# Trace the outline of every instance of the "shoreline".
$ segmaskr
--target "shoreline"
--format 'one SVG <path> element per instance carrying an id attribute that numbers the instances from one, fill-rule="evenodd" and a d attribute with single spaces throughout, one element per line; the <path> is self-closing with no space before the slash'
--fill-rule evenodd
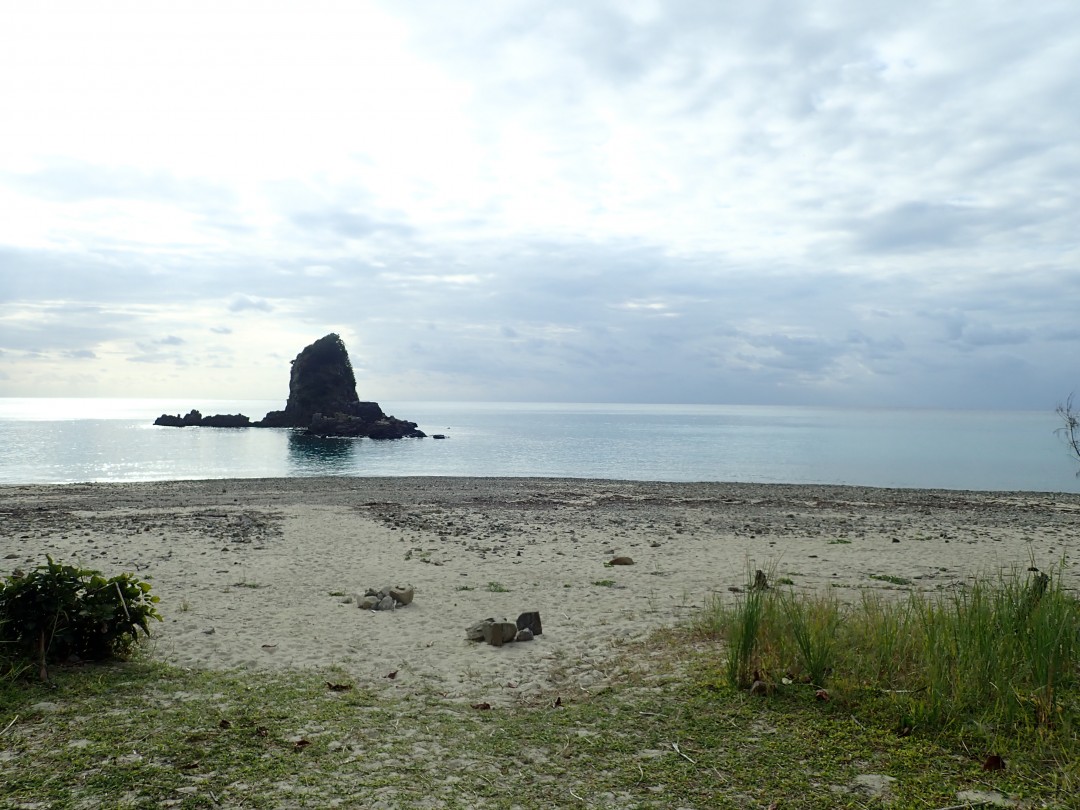
<path id="1" fill-rule="evenodd" d="M 832 588 L 842 598 L 856 598 L 865 587 L 901 596 L 910 588 L 935 593 L 1001 570 L 1022 572 L 1030 565 L 1060 573 L 1069 589 L 1080 584 L 1080 567 L 1067 556 L 1080 512 L 1080 495 L 1064 493 L 984 492 L 793 484 L 674 483 L 561 478 L 335 477 L 0 486 L 0 550 L 5 572 L 43 564 L 45 556 L 112 574 L 130 570 L 152 583 L 165 622 L 152 628 L 151 655 L 182 667 L 334 669 L 371 688 L 436 691 L 452 699 L 522 700 L 565 685 L 588 690 L 602 686 L 621 648 L 691 617 L 715 594 L 730 596 L 756 567 L 802 591 Z M 533 609 L 542 615 L 544 633 L 534 641 L 494 647 L 465 640 L 465 627 L 487 617 L 510 619 Z M 413 604 L 390 612 L 363 611 L 345 601 L 354 593 L 390 584 L 411 584 L 416 594 Z M 606 567 L 614 556 L 631 556 L 634 565 Z"/>

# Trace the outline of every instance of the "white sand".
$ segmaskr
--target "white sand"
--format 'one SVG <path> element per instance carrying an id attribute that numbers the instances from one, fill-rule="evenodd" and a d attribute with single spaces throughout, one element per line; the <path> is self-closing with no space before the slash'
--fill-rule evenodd
<path id="1" fill-rule="evenodd" d="M 937 492 L 828 487 L 645 483 L 534 479 L 392 479 L 338 478 L 177 482 L 149 484 L 1 487 L 0 492 L 0 554 L 7 570 L 41 565 L 46 555 L 113 574 L 129 570 L 151 580 L 165 621 L 153 628 L 152 654 L 182 666 L 229 668 L 303 667 L 324 670 L 329 678 L 395 690 L 434 690 L 453 699 L 505 701 L 555 690 L 600 687 L 620 645 L 692 616 L 712 594 L 745 584 L 747 567 L 769 569 L 773 579 L 789 578 L 798 590 L 835 586 L 854 598 L 862 588 L 898 589 L 874 576 L 905 577 L 923 591 L 951 588 L 979 573 L 1062 566 L 1069 586 L 1077 585 L 1077 563 L 1067 556 L 1076 533 L 1080 497 L 1067 495 Z M 545 632 L 534 641 L 497 648 L 464 640 L 465 627 L 485 617 L 513 619 L 524 610 L 540 611 Z M 415 586 L 414 604 L 391 612 L 362 611 L 341 596 L 396 582 Z M 615 554 L 633 557 L 634 566 L 604 567 Z"/>

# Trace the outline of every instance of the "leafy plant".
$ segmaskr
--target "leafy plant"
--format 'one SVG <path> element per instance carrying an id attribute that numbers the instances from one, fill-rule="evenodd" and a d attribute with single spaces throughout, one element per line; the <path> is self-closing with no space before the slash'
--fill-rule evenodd
<path id="1" fill-rule="evenodd" d="M 496 581 L 489 581 L 487 588 L 488 592 L 501 593 L 507 593 L 511 590 L 501 583 Z"/>
<path id="2" fill-rule="evenodd" d="M 87 661 L 126 657 L 138 640 L 138 629 L 148 636 L 150 619 L 162 620 L 155 607 L 160 598 L 150 595 L 151 586 L 128 573 L 107 578 L 98 571 L 60 564 L 47 555 L 47 563 L 26 574 L 13 574 L 6 577 L 0 587 L 0 640 L 11 644 L 16 652 L 36 661 L 42 680 L 48 679 L 47 662 L 67 660 L 74 656 Z"/>

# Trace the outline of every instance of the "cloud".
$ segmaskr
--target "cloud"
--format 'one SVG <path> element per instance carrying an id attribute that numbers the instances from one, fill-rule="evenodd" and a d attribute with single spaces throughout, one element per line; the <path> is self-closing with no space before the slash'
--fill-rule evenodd
<path id="1" fill-rule="evenodd" d="M 868 252 L 915 252 L 964 246 L 976 241 L 983 235 L 995 231 L 1004 224 L 995 220 L 994 213 L 967 206 L 921 202 L 911 202 L 895 206 L 889 210 L 869 217 L 851 227 L 858 235 L 859 248 Z M 1023 220 L 1004 223 L 1007 227 L 1019 228 Z"/>
<path id="2" fill-rule="evenodd" d="M 288 3 L 256 16 L 198 8 L 131 16 L 121 37 L 101 13 L 48 14 L 28 6 L 17 34 L 0 30 L 0 70 L 36 83 L 0 85 L 0 102 L 10 120 L 0 165 L 0 346 L 9 376 L 2 393 L 24 391 L 94 355 L 95 392 L 281 391 L 281 370 L 303 345 L 331 330 L 344 335 L 372 396 L 465 398 L 1014 406 L 1039 407 L 1080 376 L 1074 323 L 1080 304 L 1075 212 L 1079 210 L 1080 24 L 1071 1 L 1052 0 L 1020 12 L 980 0 L 890 7 L 841 0 L 732 5 L 690 2 L 541 4 L 479 0 L 472 4 L 382 3 L 310 12 Z M 161 364 L 161 374 L 137 374 L 120 358 Z M 89 58 L 107 39 L 112 60 Z M 288 41 L 289 65 L 275 57 Z"/>
<path id="3" fill-rule="evenodd" d="M 228 307 L 230 312 L 241 312 L 248 311 L 271 312 L 273 308 L 271 304 L 265 300 L 259 299 L 254 299 L 247 296 L 236 296 L 230 303 Z"/>
<path id="4" fill-rule="evenodd" d="M 406 224 L 376 219 L 364 214 L 333 209 L 322 211 L 310 211 L 295 213 L 290 217 L 293 224 L 302 229 L 316 232 L 329 233 L 347 239 L 363 239 L 379 235 L 388 235 L 405 238 L 414 235 L 414 229 Z"/>

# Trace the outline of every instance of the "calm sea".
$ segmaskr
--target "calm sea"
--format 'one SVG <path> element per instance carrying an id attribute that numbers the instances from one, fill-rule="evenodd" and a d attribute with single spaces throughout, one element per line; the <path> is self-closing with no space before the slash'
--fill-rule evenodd
<path id="1" fill-rule="evenodd" d="M 447 440 L 377 441 L 348 439 L 318 440 L 287 430 L 256 429 L 158 428 L 150 423 L 161 413 L 184 413 L 194 404 L 204 413 L 244 413 L 256 418 L 283 405 L 278 401 L 217 401 L 185 402 L 126 399 L 0 399 L 0 483 L 13 484 L 339 475 L 356 476 L 541 476 L 645 480 L 847 484 L 884 487 L 1079 492 L 1076 468 L 1054 432 L 1058 422 L 1054 412 L 878 410 L 758 406 L 382 402 L 385 412 L 417 422 L 426 433 L 446 433 Z"/>

